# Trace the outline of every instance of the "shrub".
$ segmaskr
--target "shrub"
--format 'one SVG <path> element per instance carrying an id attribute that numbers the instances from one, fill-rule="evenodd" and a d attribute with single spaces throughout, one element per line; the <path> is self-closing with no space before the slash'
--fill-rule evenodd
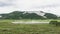
<path id="1" fill-rule="evenodd" d="M 56 21 L 51 21 L 48 23 L 56 26 L 60 26 L 60 22 Z"/>

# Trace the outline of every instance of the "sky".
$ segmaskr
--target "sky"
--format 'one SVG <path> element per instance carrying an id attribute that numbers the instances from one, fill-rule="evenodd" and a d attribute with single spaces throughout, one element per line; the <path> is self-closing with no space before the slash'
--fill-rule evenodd
<path id="1" fill-rule="evenodd" d="M 13 11 L 42 11 L 55 14 L 58 15 L 60 15 L 60 0 L 0 0 L 0 14 L 3 13 L 8 13 Z M 40 12 L 36 12 L 38 13 Z"/>

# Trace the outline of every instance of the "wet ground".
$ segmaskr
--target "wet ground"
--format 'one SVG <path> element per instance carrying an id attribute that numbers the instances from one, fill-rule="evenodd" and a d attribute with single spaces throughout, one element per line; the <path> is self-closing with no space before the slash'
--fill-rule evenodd
<path id="1" fill-rule="evenodd" d="M 34 21 L 29 21 L 25 22 L 21 21 L 16 21 L 11 23 L 18 24 L 33 24 L 44 23 L 48 23 L 50 22 L 46 22 Z"/>

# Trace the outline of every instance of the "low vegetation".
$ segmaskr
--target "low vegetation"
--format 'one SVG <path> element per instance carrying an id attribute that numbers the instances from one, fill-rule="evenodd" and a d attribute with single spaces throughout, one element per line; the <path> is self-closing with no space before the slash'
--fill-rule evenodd
<path id="1" fill-rule="evenodd" d="M 48 23 L 56 26 L 60 26 L 60 22 L 56 21 L 50 21 L 50 23 Z"/>
<path id="2" fill-rule="evenodd" d="M 0 34 L 60 34 L 60 27 L 57 27 L 53 25 L 49 24 L 12 24 L 11 22 L 15 20 L 0 20 Z M 43 21 L 45 20 L 40 20 Z M 47 21 L 48 21 L 48 20 L 47 19 Z"/>

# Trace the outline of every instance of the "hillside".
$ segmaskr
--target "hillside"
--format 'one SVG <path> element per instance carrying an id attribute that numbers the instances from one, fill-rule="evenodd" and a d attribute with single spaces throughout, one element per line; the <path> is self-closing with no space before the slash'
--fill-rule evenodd
<path id="1" fill-rule="evenodd" d="M 57 19 L 58 18 L 55 14 L 47 13 L 46 13 L 42 11 L 37 12 L 39 13 L 34 12 L 30 13 L 25 11 L 13 11 L 13 12 L 6 14 L 0 14 L 0 19 Z"/>

